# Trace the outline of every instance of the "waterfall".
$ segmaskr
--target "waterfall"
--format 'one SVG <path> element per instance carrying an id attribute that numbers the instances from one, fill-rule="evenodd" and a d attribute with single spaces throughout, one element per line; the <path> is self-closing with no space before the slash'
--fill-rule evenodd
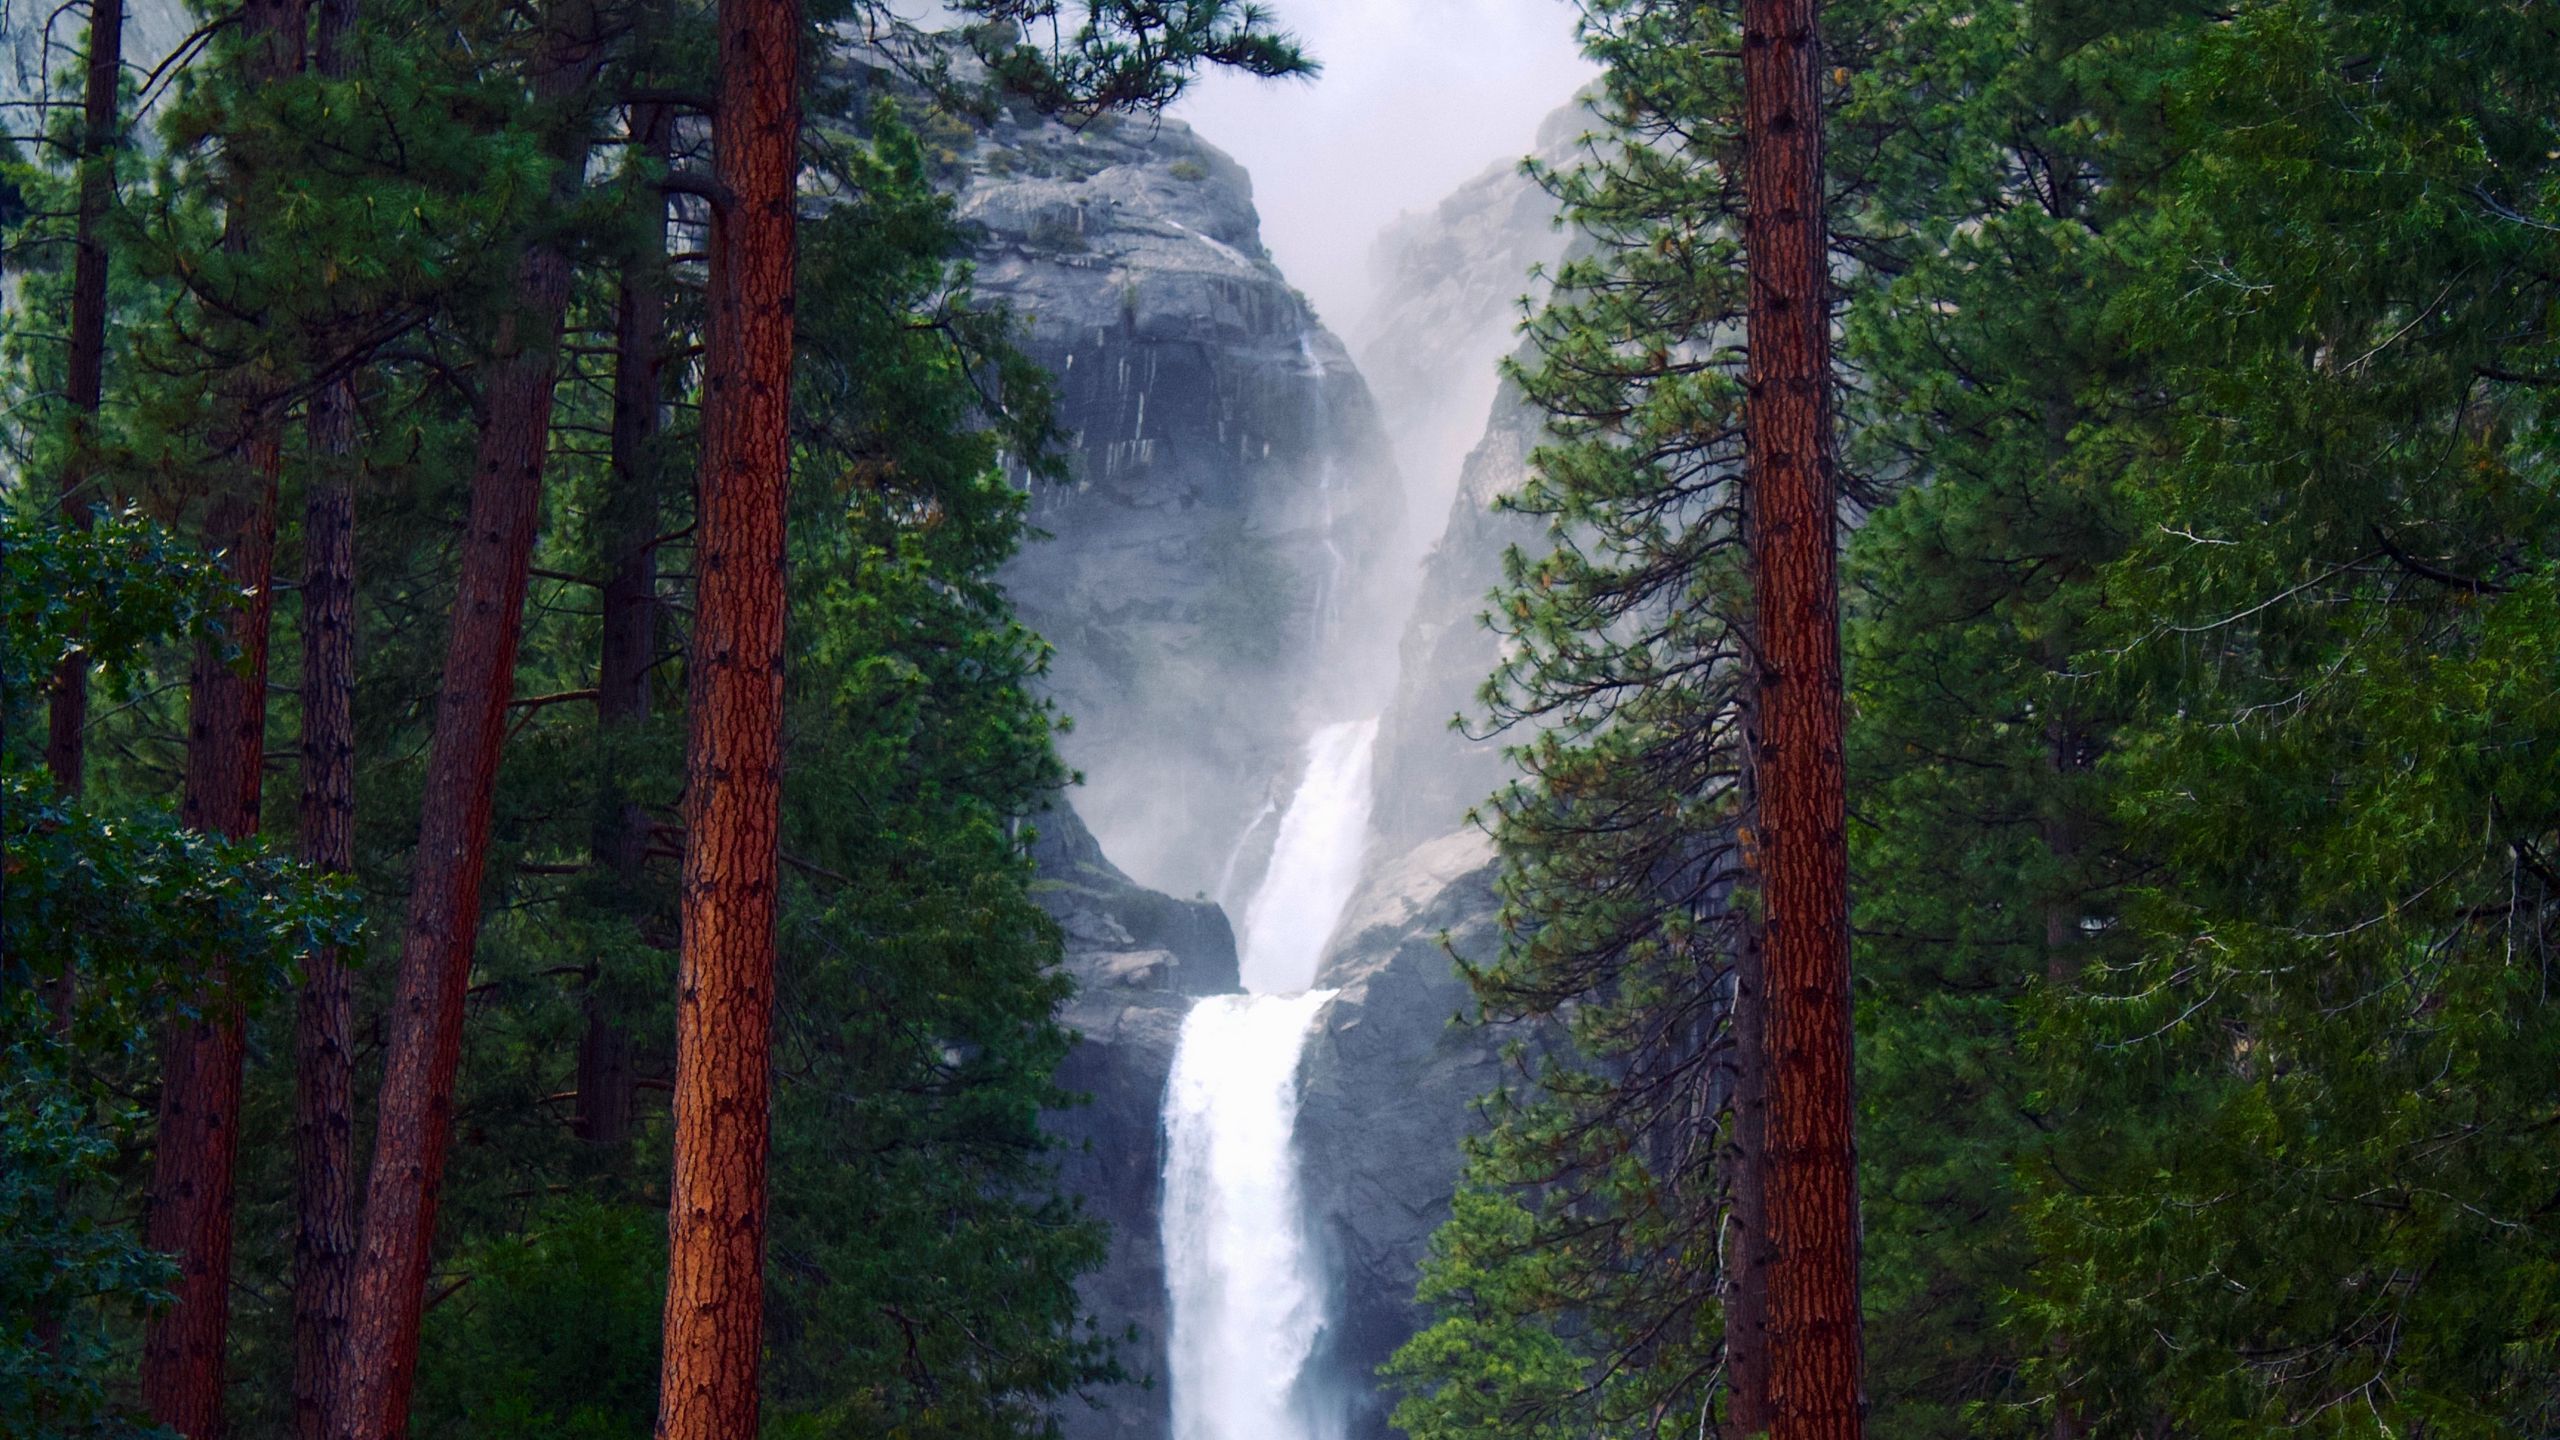
<path id="1" fill-rule="evenodd" d="M 1249 994 L 1202 999 L 1189 1012 L 1180 1034 L 1164 1106 L 1166 1141 L 1161 1241 L 1171 1305 L 1170 1358 L 1174 1440 L 1322 1440 L 1326 1430 L 1308 1411 L 1298 1381 L 1323 1327 L 1323 1286 L 1301 1206 L 1294 1140 L 1299 1059 L 1310 1025 L 1332 992 L 1307 988 L 1356 881 L 1369 818 L 1371 759 L 1379 723 L 1372 718 L 1326 725 L 1308 743 L 1306 774 L 1283 813 L 1269 866 L 1248 908 L 1240 964 Z"/>
<path id="2" fill-rule="evenodd" d="M 1283 816 L 1270 863 L 1244 914 L 1240 967 L 1246 989 L 1280 994 L 1311 986 L 1323 950 L 1357 881 L 1372 801 L 1371 770 L 1379 719 L 1370 719 L 1338 722 L 1320 729 L 1309 742 L 1306 774 Z"/>
<path id="3" fill-rule="evenodd" d="M 1308 1025 L 1331 992 L 1312 991 L 1292 996 L 1250 995 L 1210 997 L 1194 1005 L 1183 1026 L 1166 1100 L 1167 1151 L 1163 1217 L 1164 1257 L 1172 1305 L 1171 1372 L 1174 1440 L 1303 1440 L 1312 1430 L 1292 1404 L 1296 1382 L 1322 1328 L 1321 1281 L 1311 1261 L 1293 1162 L 1298 1060 Z"/>

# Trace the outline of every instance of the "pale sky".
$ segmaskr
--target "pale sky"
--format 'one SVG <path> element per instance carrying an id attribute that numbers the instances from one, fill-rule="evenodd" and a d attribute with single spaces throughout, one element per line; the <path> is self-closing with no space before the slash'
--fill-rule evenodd
<path id="1" fill-rule="evenodd" d="M 1566 0 L 1270 0 L 1282 23 L 1300 37 L 1325 69 L 1313 82 L 1271 82 L 1224 74 L 1207 76 L 1172 110 L 1251 172 L 1264 240 L 1282 268 L 1338 335 L 1353 331 L 1370 299 L 1369 249 L 1377 234 L 1402 211 L 1426 209 L 1488 165 L 1527 153 L 1540 122 L 1597 72 L 1573 46 L 1574 7 Z"/>

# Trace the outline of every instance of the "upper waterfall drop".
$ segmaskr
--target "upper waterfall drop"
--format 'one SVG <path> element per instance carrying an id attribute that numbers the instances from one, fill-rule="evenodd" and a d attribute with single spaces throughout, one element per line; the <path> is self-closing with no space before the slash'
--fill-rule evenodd
<path id="1" fill-rule="evenodd" d="M 1333 722 L 1317 731 L 1308 744 L 1306 774 L 1283 815 L 1270 863 L 1245 911 L 1239 968 L 1245 989 L 1261 994 L 1289 994 L 1312 986 L 1325 947 L 1358 881 L 1372 805 L 1372 769 L 1379 719 Z"/>

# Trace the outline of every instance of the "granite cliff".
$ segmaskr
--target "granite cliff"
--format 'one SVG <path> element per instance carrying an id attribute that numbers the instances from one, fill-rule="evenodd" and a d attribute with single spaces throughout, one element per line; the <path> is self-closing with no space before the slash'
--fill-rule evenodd
<path id="1" fill-rule="evenodd" d="M 1087 777 L 1075 805 L 1121 865 L 1148 883 L 1177 894 L 1248 891 L 1259 862 L 1250 828 L 1274 789 L 1284 790 L 1310 715 L 1349 703 L 1356 678 L 1316 663 L 1343 616 L 1360 614 L 1377 541 L 1397 525 L 1403 496 L 1378 412 L 1345 351 L 1262 250 L 1247 176 L 1178 121 L 1099 120 L 1080 129 L 1004 116 L 973 140 L 957 192 L 959 214 L 977 227 L 978 288 L 1028 319 L 1028 348 L 1056 377 L 1072 478 L 1034 491 L 1032 522 L 1043 531 L 1005 575 L 1024 614 L 1058 649 L 1051 692 L 1076 724 L 1062 748 Z"/>

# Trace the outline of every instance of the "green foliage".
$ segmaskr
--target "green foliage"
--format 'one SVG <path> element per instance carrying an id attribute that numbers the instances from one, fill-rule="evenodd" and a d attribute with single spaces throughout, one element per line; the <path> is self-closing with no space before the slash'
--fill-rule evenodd
<path id="1" fill-rule="evenodd" d="M 649 1435 L 655 1421 L 667 1244 L 664 1214 L 645 1208 L 568 1199 L 534 1216 L 523 1231 L 490 1238 L 477 1253 L 453 1256 L 458 1287 L 430 1312 L 420 1386 L 440 1420 L 461 1432 L 503 1440 L 633 1440 Z"/>
<path id="2" fill-rule="evenodd" d="M 1508 1196 L 1472 1186 L 1454 1196 L 1452 1219 L 1434 1236 L 1415 1299 L 1434 1309 L 1439 1318 L 1400 1350 L 1386 1372 L 1390 1379 L 1423 1382 L 1398 1404 L 1392 1422 L 1415 1440 L 1448 1440 L 1492 1434 L 1516 1434 L 1535 1440 L 1559 1440 L 1582 1433 L 1569 1423 L 1533 1418 L 1563 1414 L 1583 1383 L 1585 1363 L 1565 1341 L 1545 1328 L 1520 1324 L 1520 1316 L 1538 1314 L 1561 1288 L 1554 1273 L 1562 1258 L 1533 1247 L 1537 1219 Z M 1464 1374 L 1464 1383 L 1432 1385 L 1437 1378 Z"/>
<path id="3" fill-rule="evenodd" d="M 117 1189 L 117 1158 L 136 1138 L 143 1111 L 128 1096 L 154 1036 L 172 1017 L 255 1006 L 283 989 L 308 947 L 355 938 L 349 898 L 255 841 L 225 841 L 180 828 L 166 812 L 63 797 L 35 761 L 42 686 L 63 655 L 136 656 L 202 617 L 211 567 L 144 519 L 117 515 L 86 531 L 60 527 L 10 509 L 0 513 L 0 552 L 7 575 L 0 672 L 6 679 L 10 741 L 0 768 L 0 1140 L 0 1414 L 27 1421 L 36 1437 L 136 1434 L 118 1378 L 133 1326 L 171 1272 L 165 1259 L 142 1248 Z"/>
<path id="4" fill-rule="evenodd" d="M 181 544 L 163 527 L 132 511 L 100 517 L 85 529 L 64 526 L 31 512 L 29 498 L 21 489 L 0 513 L 7 544 L 0 552 L 0 706 L 10 762 L 32 767 L 41 755 L 45 691 L 57 666 L 70 657 L 84 657 L 114 696 L 124 694 L 137 664 L 162 640 L 216 630 L 220 581 L 219 569 Z"/>
<path id="5" fill-rule="evenodd" d="M 105 1186 L 119 1141 L 141 1117 L 128 1107 L 101 1119 L 65 1071 L 72 1060 L 68 1047 L 45 1034 L 48 1018 L 35 991 L 13 987 L 0 1001 L 11 1042 L 0 1054 L 0 1205 L 0 1409 L 32 1427 L 11 1433 L 55 1437 L 139 1434 L 142 1428 L 125 1423 L 108 1400 L 108 1378 L 117 1360 L 114 1331 L 139 1309 L 158 1302 L 175 1267 L 142 1247 L 127 1228 L 101 1219 L 83 1201 Z"/>
<path id="6" fill-rule="evenodd" d="M 1084 0 L 1082 23 L 1069 25 L 1061 0 L 964 0 L 952 8 L 977 19 L 965 32 L 972 48 L 1001 88 L 1026 97 L 1043 110 L 1068 113 L 1088 121 L 1128 110 L 1160 111 L 1182 94 L 1199 65 L 1215 65 L 1266 78 L 1313 75 L 1318 68 L 1276 24 L 1267 6 L 1238 0 L 1189 0 L 1171 7 L 1153 0 Z"/>
<path id="7" fill-rule="evenodd" d="M 2082 1118 L 2034 1197 L 2032 1220 L 2049 1261 L 2032 1296 L 2035 1329 L 2056 1338 L 2041 1369 L 2109 1424 L 2220 1434 L 2537 1434 L 2560 1408 L 2560 1247 L 2548 1201 L 2560 1179 L 2553 1092 L 2560 1042 L 2547 999 L 2560 897 L 2547 857 L 2560 842 L 2560 769 L 2547 741 L 2560 710 L 2560 615 L 2553 606 L 2560 495 L 2550 397 L 2560 213 L 2560 50 L 2550 17 L 2464 2 L 2395 7 L 2271 0 L 2203 30 L 2167 116 L 2178 158 L 2161 176 L 2140 271 L 2112 307 L 2164 395 L 2120 484 L 2132 546 L 2111 575 L 2110 673 L 2140 708 L 2107 769 L 2115 812 L 2158 863 L 2126 897 L 2136 955 L 2049 999 L 2035 1035 L 2055 1101 Z M 2140 1115 L 2101 1141 L 2093 1120 Z"/>
<path id="8" fill-rule="evenodd" d="M 1738 754 L 1749 587 L 1741 565 L 1739 327 L 1744 299 L 1730 167 L 1739 113 L 1739 68 L 1723 60 L 1740 36 L 1731 7 L 1628 2 L 1585 6 L 1585 49 L 1607 66 L 1602 115 L 1608 138 L 1577 166 L 1541 174 L 1588 245 L 1556 272 L 1553 297 L 1528 325 L 1529 357 L 1512 372 L 1530 403 L 1546 411 L 1550 439 L 1501 508 L 1545 522 L 1549 550 L 1511 553 L 1488 620 L 1510 643 L 1483 697 L 1495 723 L 1521 732 L 1510 752 L 1525 777 L 1491 800 L 1486 815 L 1504 860 L 1502 953 L 1467 972 L 1485 1021 L 1517 1028 L 1521 1083 L 1494 1102 L 1492 1131 L 1469 1151 L 1470 1200 L 1439 1239 L 1430 1281 L 1442 1318 L 1396 1358 L 1405 1415 L 1434 1435 L 1688 1433 L 1712 1411 L 1720 1391 L 1724 1118 L 1729 1114 L 1731 961 L 1741 941 Z"/>
<path id="9" fill-rule="evenodd" d="M 804 859 L 785 907 L 782 1052 L 791 1057 L 777 1101 L 775 1274 L 776 1396 L 795 1433 L 988 1437 L 1040 1433 L 1051 1401 L 1118 1373 L 1074 1305 L 1073 1278 L 1101 1260 L 1101 1231 L 1050 1192 L 1038 1111 L 1065 1101 L 1047 1079 L 1066 1049 L 1053 1013 L 1066 994 L 1054 926 L 1032 901 L 1019 826 L 1065 778 L 1050 747 L 1051 712 L 1033 691 L 1047 648 L 1016 621 L 992 574 L 1019 541 L 1025 495 L 1006 478 L 1008 454 L 1049 465 L 1047 384 L 1004 343 L 1008 317 L 969 305 L 947 202 L 931 190 L 914 137 L 883 113 L 855 172 L 857 199 L 809 226 L 804 239 L 801 494 L 793 531 L 796 616 L 784 849 Z M 1003 397 L 993 428 L 977 423 L 987 393 Z"/>
<path id="10" fill-rule="evenodd" d="M 1859 381 L 1848 437 L 1854 464 L 1903 484 L 1851 540 L 1845 571 L 1869 1374 L 1880 1435 L 1940 1437 L 2011 1424 L 2038 1403 L 2020 1375 L 2027 1347 L 2006 1298 L 2027 1282 L 2036 1254 L 2018 1215 L 2020 1166 L 2041 1151 L 2052 1117 L 2019 1053 L 2022 1005 L 2118 953 L 2117 886 L 2131 867 L 2096 767 L 2125 721 L 2126 702 L 2082 662 L 2104 623 L 2105 572 L 2126 544 L 2112 481 L 2134 439 L 2109 428 L 2137 403 L 2108 299 L 2129 268 L 2116 227 L 2144 210 L 2144 160 L 2157 138 L 2137 115 L 2094 126 L 2091 112 L 2163 68 L 2150 46 L 2057 46 L 2032 6 L 1905 6 L 1840 101 L 1835 128 L 1878 145 L 1860 219 L 1890 242 L 1869 254 L 1890 277 L 1858 294 L 1842 350 Z"/>

